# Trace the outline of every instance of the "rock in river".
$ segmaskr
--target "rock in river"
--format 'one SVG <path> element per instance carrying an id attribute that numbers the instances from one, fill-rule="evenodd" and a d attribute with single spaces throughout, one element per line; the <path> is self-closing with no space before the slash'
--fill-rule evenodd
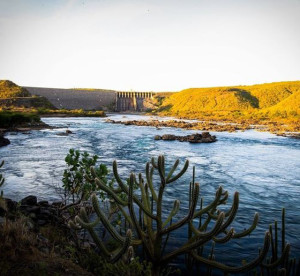
<path id="1" fill-rule="evenodd" d="M 217 141 L 216 136 L 212 135 L 208 132 L 203 132 L 202 134 L 198 133 L 193 134 L 184 136 L 177 136 L 170 134 L 165 134 L 161 136 L 159 135 L 157 135 L 153 138 L 156 140 L 161 140 L 172 141 L 177 140 L 181 142 L 200 143 L 210 143 L 215 142 Z"/>

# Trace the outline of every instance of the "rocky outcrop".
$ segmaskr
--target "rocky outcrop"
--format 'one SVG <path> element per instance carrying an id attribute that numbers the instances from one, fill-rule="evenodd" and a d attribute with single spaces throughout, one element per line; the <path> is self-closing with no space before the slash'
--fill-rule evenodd
<path id="1" fill-rule="evenodd" d="M 181 142 L 200 143 L 210 143 L 215 142 L 217 141 L 216 136 L 212 135 L 211 136 L 209 132 L 203 132 L 202 134 L 198 133 L 193 134 L 184 136 L 177 136 L 170 134 L 165 134 L 161 136 L 160 135 L 156 135 L 154 138 L 155 140 L 159 140 L 172 141 L 177 140 Z"/>
<path id="2" fill-rule="evenodd" d="M 0 134 L 0 147 L 2 147 L 10 144 L 10 143 L 9 139 L 5 138 L 1 132 Z"/>
<path id="3" fill-rule="evenodd" d="M 281 136 L 290 138 L 299 139 L 300 139 L 300 133 L 277 133 L 277 136 Z"/>
<path id="4" fill-rule="evenodd" d="M 44 201 L 38 201 L 36 196 L 31 195 L 22 199 L 19 203 L 8 198 L 4 198 L 5 202 L 5 206 L 0 207 L 0 216 L 4 216 L 5 214 L 9 214 L 9 216 L 13 216 L 14 213 L 19 212 L 26 216 L 30 218 L 36 227 L 43 226 L 49 223 L 57 223 L 62 224 L 63 219 L 59 214 L 59 206 L 55 204 L 51 204 L 47 201 L 43 200 Z"/>
<path id="5" fill-rule="evenodd" d="M 243 130 L 248 129 L 251 127 L 247 125 L 229 124 L 222 124 L 214 122 L 193 122 L 178 120 L 158 121 L 160 120 L 143 120 L 121 121 L 117 121 L 109 119 L 105 122 L 109 123 L 129 125 L 144 126 L 150 126 L 155 127 L 158 129 L 161 127 L 171 127 L 187 129 L 195 130 L 208 131 L 219 131 L 217 132 L 226 131 L 233 132 L 239 130 Z"/>

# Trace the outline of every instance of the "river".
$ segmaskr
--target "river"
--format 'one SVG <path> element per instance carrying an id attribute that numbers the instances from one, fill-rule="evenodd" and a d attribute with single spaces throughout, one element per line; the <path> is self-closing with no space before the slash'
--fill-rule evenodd
<path id="1" fill-rule="evenodd" d="M 181 199 L 181 215 L 187 212 L 188 185 L 192 175 L 192 166 L 196 166 L 196 180 L 201 186 L 201 193 L 206 204 L 212 199 L 216 189 L 221 185 L 230 193 L 230 200 L 235 190 L 240 192 L 240 207 L 234 226 L 238 230 L 242 230 L 250 225 L 255 212 L 259 212 L 260 216 L 259 225 L 253 234 L 241 240 L 235 240 L 220 249 L 223 256 L 239 254 L 241 259 L 246 259 L 250 256 L 256 256 L 258 247 L 262 245 L 264 233 L 268 229 L 268 225 L 276 220 L 280 221 L 282 207 L 286 207 L 286 239 L 292 246 L 292 256 L 300 256 L 300 140 L 281 137 L 265 132 L 259 132 L 252 130 L 232 133 L 224 132 L 220 133 L 210 132 L 217 136 L 218 142 L 209 144 L 197 144 L 183 143 L 176 141 L 154 141 L 154 135 L 170 134 L 183 135 L 194 133 L 197 131 L 171 128 L 162 128 L 129 126 L 105 123 L 106 118 L 43 118 L 44 122 L 57 128 L 50 130 L 30 131 L 30 133 L 11 133 L 6 136 L 12 142 L 9 146 L 0 148 L 0 160 L 6 160 L 3 173 L 6 179 L 6 183 L 3 189 L 5 196 L 18 200 L 33 193 L 41 200 L 55 201 L 60 199 L 55 188 L 61 184 L 62 173 L 65 168 L 64 159 L 70 148 L 88 151 L 90 154 L 98 154 L 100 162 L 107 164 L 110 169 L 113 160 L 117 160 L 121 177 L 127 178 L 131 171 L 144 173 L 145 163 L 152 158 L 164 153 L 168 166 L 178 158 L 183 166 L 184 159 L 189 159 L 191 165 L 183 178 L 169 188 L 165 200 L 165 210 L 171 209 L 175 198 Z M 109 119 L 120 120 L 149 119 L 149 117 L 136 115 L 124 115 L 110 114 Z M 186 238 L 182 231 L 170 237 L 170 248 L 178 246 Z M 68 136 L 58 136 L 58 132 L 64 132 L 67 128 L 74 133 Z M 230 258 L 223 257 L 230 263 Z"/>

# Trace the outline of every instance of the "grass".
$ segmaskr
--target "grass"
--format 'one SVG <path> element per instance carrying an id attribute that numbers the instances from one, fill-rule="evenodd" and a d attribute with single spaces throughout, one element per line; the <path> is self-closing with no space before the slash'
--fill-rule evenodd
<path id="1" fill-rule="evenodd" d="M 40 122 L 40 118 L 38 114 L 34 113 L 17 112 L 11 111 L 0 111 L 0 128 L 7 128 L 12 127 L 19 126 L 23 124 L 31 124 L 38 123 Z"/>
<path id="2" fill-rule="evenodd" d="M 106 116 L 105 112 L 100 110 L 96 111 L 88 111 L 81 109 L 74 109 L 70 110 L 64 109 L 51 109 L 39 108 L 35 110 L 36 113 L 40 115 L 53 115 L 53 116 L 57 115 L 61 115 L 61 114 L 65 115 L 83 117 L 104 117 Z"/>

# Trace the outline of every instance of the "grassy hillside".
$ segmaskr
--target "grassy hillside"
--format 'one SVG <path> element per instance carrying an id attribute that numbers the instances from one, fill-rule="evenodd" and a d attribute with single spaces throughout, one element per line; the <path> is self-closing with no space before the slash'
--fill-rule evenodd
<path id="1" fill-rule="evenodd" d="M 29 97 L 31 96 L 29 92 L 24 88 L 21 87 L 17 85 L 11 81 L 7 80 L 0 80 L 0 98 L 6 98 L 25 97 Z"/>
<path id="2" fill-rule="evenodd" d="M 4 109 L 29 108 L 46 108 L 55 109 L 55 107 L 44 97 L 32 96 L 27 89 L 19 86 L 11 81 L 7 80 L 0 80 L 0 108 Z"/>
<path id="3" fill-rule="evenodd" d="M 159 109 L 162 114 L 189 117 L 199 118 L 206 115 L 211 115 L 222 114 L 222 117 L 229 117 L 237 114 L 241 117 L 246 116 L 246 117 L 253 116 L 257 114 L 273 117 L 294 117 L 300 116 L 300 81 L 286 82 L 272 83 L 249 86 L 223 87 L 205 88 L 193 88 L 184 90 L 166 97 Z"/>

